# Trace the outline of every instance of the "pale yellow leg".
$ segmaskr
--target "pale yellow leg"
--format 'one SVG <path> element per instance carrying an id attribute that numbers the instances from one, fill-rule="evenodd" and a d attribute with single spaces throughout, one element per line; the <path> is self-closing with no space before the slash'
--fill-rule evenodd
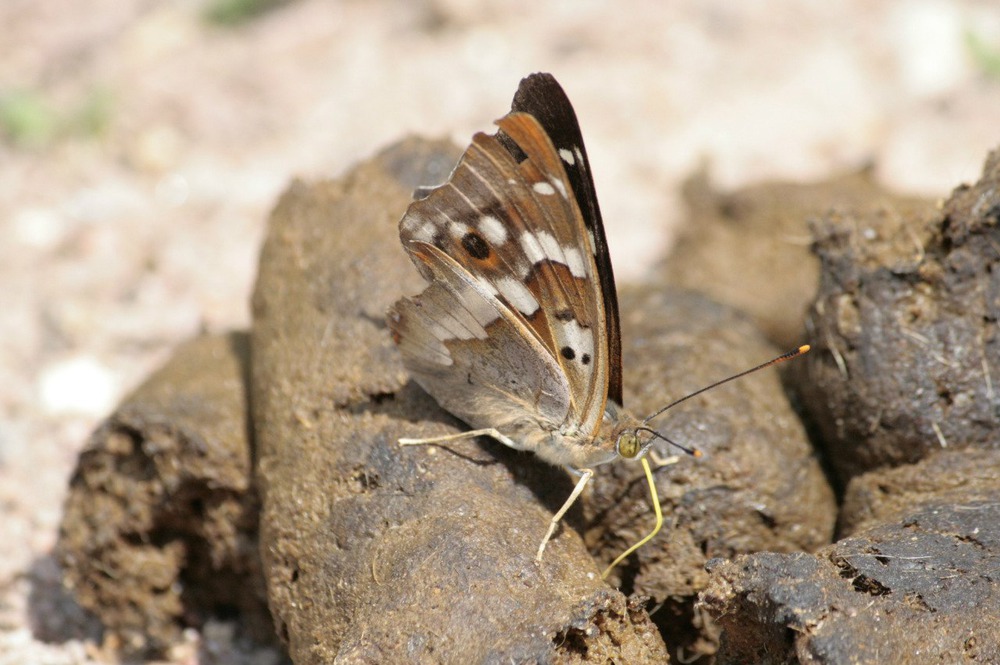
<path id="1" fill-rule="evenodd" d="M 484 428 L 435 437 L 419 439 L 403 438 L 398 439 L 398 443 L 403 446 L 442 443 L 450 442 L 482 436 L 488 436 L 514 449 L 521 449 L 512 439 L 504 435 L 494 428 Z"/>
<path id="2" fill-rule="evenodd" d="M 674 455 L 664 458 L 660 457 L 656 450 L 650 449 L 646 455 L 653 461 L 656 469 L 659 469 L 677 463 L 680 459 L 680 455 Z"/>
<path id="3" fill-rule="evenodd" d="M 545 548 L 555 531 L 560 521 L 568 510 L 580 495 L 593 474 L 592 469 L 580 469 L 574 471 L 580 474 L 580 478 L 571 494 L 560 509 L 552 518 L 547 532 L 540 545 L 536 557 L 536 561 L 541 562 Z"/>

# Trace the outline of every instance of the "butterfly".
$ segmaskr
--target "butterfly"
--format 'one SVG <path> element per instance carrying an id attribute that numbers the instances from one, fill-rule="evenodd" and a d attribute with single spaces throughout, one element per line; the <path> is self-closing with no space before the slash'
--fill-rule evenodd
<path id="1" fill-rule="evenodd" d="M 613 272 L 590 167 L 576 116 L 567 96 L 553 76 L 541 72 L 522 79 L 508 114 L 496 122 L 500 131 L 493 135 L 478 133 L 445 184 L 419 194 L 399 222 L 401 243 L 429 285 L 419 296 L 402 298 L 389 310 L 389 326 L 409 374 L 438 404 L 474 429 L 454 436 L 400 441 L 404 443 L 430 443 L 487 435 L 514 449 L 531 451 L 547 462 L 565 467 L 579 479 L 569 498 L 552 519 L 535 558 L 540 559 L 559 522 L 592 477 L 594 466 L 642 455 L 651 443 L 642 439 L 644 423 L 623 409 L 619 312 Z"/>
<path id="2" fill-rule="evenodd" d="M 579 479 L 569 497 L 552 518 L 535 557 L 539 562 L 559 523 L 594 474 L 593 468 L 620 459 L 641 459 L 655 500 L 655 488 L 645 455 L 659 434 L 646 424 L 673 403 L 641 421 L 623 408 L 620 324 L 614 276 L 591 171 L 576 115 L 563 89 L 550 74 L 536 73 L 521 80 L 509 113 L 497 121 L 497 134 L 477 133 L 445 184 L 419 192 L 398 224 L 402 245 L 429 285 L 418 296 L 401 298 L 389 311 L 388 324 L 409 374 L 439 405 L 474 429 L 457 434 L 425 439 L 400 439 L 401 444 L 439 443 L 489 435 L 512 449 L 531 451 L 543 460 L 567 469 Z M 657 526 L 652 533 L 621 556 L 613 565 L 655 534 L 663 520 L 656 501 Z"/>

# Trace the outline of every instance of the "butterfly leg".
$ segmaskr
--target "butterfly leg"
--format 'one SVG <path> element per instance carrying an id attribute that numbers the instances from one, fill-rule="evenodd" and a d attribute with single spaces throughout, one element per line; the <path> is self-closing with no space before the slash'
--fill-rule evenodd
<path id="1" fill-rule="evenodd" d="M 511 439 L 504 435 L 494 428 L 484 428 L 447 435 L 420 439 L 402 438 L 398 440 L 399 444 L 403 446 L 442 443 L 455 441 L 482 436 L 488 436 L 514 449 L 520 449 L 524 446 L 519 446 Z"/>
<path id="2" fill-rule="evenodd" d="M 553 535 L 559 523 L 565 514 L 577 499 L 580 495 L 593 474 L 593 470 L 589 469 L 575 469 L 567 467 L 570 472 L 580 477 L 573 491 L 560 509 L 552 518 L 547 532 L 539 547 L 536 557 L 536 560 L 540 562 L 547 544 Z"/>
<path id="3" fill-rule="evenodd" d="M 674 455 L 664 458 L 659 455 L 655 450 L 650 449 L 647 454 L 649 458 L 654 464 L 656 469 L 658 469 L 675 464 L 680 460 L 680 456 Z"/>

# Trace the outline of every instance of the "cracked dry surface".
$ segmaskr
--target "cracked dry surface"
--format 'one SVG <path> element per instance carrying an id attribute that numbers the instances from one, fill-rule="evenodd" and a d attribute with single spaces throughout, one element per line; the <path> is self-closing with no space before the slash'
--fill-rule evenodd
<path id="1" fill-rule="evenodd" d="M 1000 484 L 997 480 L 1000 404 L 990 378 L 998 373 L 1000 301 L 1000 150 L 989 155 L 978 183 L 959 186 L 939 209 L 905 203 L 832 211 L 814 223 L 821 273 L 820 289 L 809 316 L 816 348 L 794 372 L 803 407 L 816 426 L 832 469 L 846 488 L 838 526 L 841 539 L 812 555 L 761 553 L 710 563 L 710 583 L 699 602 L 722 626 L 719 663 L 762 662 L 873 663 L 1000 662 Z"/>
<path id="2" fill-rule="evenodd" d="M 722 629 L 718 663 L 779 662 L 855 663 L 992 662 L 1000 661 L 1000 521 L 1000 484 L 997 480 L 997 399 L 990 377 L 997 373 L 1000 252 L 1000 150 L 988 156 L 980 181 L 958 187 L 940 209 L 900 200 L 831 211 L 813 224 L 821 265 L 820 289 L 809 316 L 816 348 L 794 372 L 803 404 L 822 438 L 831 467 L 847 487 L 839 521 L 841 539 L 812 555 L 761 553 L 710 563 L 710 586 L 701 594 L 699 606 L 716 618 Z"/>
<path id="3" fill-rule="evenodd" d="M 884 663 L 968 662 L 991 663 L 1000 660 L 1000 581 L 1000 499 L 956 505 L 934 505 L 909 514 L 902 522 L 875 527 L 809 555 L 754 554 L 714 565 L 712 582 L 700 601 L 717 616 L 724 629 L 718 663 L 781 663 L 790 659 L 805 662 L 844 663 Z"/>
<path id="4" fill-rule="evenodd" d="M 774 375 L 760 374 L 744 383 L 741 401 L 725 394 L 706 395 L 692 412 L 671 413 L 669 433 L 697 441 L 710 454 L 657 472 L 672 528 L 618 573 L 629 589 L 652 593 L 660 610 L 654 624 L 641 604 L 605 587 L 579 534 L 605 559 L 648 517 L 648 500 L 632 468 L 621 464 L 607 470 L 552 542 L 541 567 L 532 560 L 540 530 L 570 489 L 561 472 L 490 442 L 400 450 L 397 438 L 445 433 L 461 427 L 402 373 L 380 314 L 399 293 L 420 288 L 398 245 L 393 210 L 403 205 L 413 185 L 451 162 L 449 145 L 408 140 L 335 182 L 294 184 L 279 205 L 263 253 L 255 309 L 252 417 L 260 444 L 258 478 L 264 499 L 262 553 L 277 631 L 296 661 L 434 659 L 576 662 L 663 662 L 667 655 L 658 627 L 680 654 L 718 654 L 719 662 L 767 662 L 772 655 L 834 663 L 858 653 L 875 663 L 883 651 L 899 648 L 989 661 L 995 636 L 978 613 L 995 611 L 996 535 L 976 520 L 995 520 L 995 487 L 976 470 L 990 467 L 990 451 L 952 451 L 890 474 L 870 471 L 850 486 L 841 528 L 850 537 L 814 555 L 767 553 L 710 565 L 711 585 L 695 608 L 691 599 L 706 583 L 704 559 L 749 551 L 815 549 L 830 537 L 833 500 Z M 117 553 L 142 573 L 117 593 L 152 585 L 150 611 L 117 616 L 107 594 L 94 604 L 127 640 L 167 642 L 211 605 L 212 583 L 224 580 L 219 563 L 247 572 L 223 531 L 213 526 L 238 523 L 232 511 L 203 511 L 184 491 L 177 473 L 196 471 L 217 432 L 237 433 L 245 421 L 245 376 L 212 382 L 212 363 L 186 360 L 183 348 L 161 398 L 176 409 L 100 440 L 111 461 L 80 477 L 148 481 L 154 504 L 168 508 L 147 533 L 126 524 L 125 544 L 148 543 L 147 551 Z M 623 319 L 628 326 L 626 388 L 638 408 L 651 409 L 671 390 L 696 387 L 770 352 L 746 319 L 702 297 L 653 286 L 622 290 Z M 235 467 L 233 498 L 247 488 L 247 450 L 211 465 L 205 472 Z M 92 540 L 85 528 L 74 535 L 80 562 L 108 566 L 87 547 Z M 201 598 L 171 596 L 176 584 L 203 578 Z M 163 538 L 158 526 L 184 524 L 190 516 L 190 538 Z M 226 421 L 213 417 L 212 400 L 232 405 Z M 80 582 L 102 579 L 100 570 L 81 568 Z M 196 560 L 211 560 L 212 567 L 184 567 Z M 117 418 L 136 411 L 130 400 Z M 131 454 L 138 440 L 147 457 Z M 97 529 L 118 521 L 94 520 Z M 707 354 L 696 363 L 691 348 Z M 921 639 L 904 641 L 914 629 Z"/>

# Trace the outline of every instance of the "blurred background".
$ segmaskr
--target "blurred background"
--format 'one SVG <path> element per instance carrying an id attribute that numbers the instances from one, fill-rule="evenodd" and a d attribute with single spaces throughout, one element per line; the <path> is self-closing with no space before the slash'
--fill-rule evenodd
<path id="1" fill-rule="evenodd" d="M 586 139 L 619 281 L 637 280 L 667 248 L 685 214 L 679 186 L 702 166 L 719 188 L 732 188 L 766 179 L 809 181 L 868 166 L 891 189 L 938 198 L 977 177 L 986 153 L 1000 143 L 1000 7 L 992 0 L 847 0 L 843 2 L 690 0 L 659 2 L 432 0 L 89 0 L 4 0 L 0 10 L 0 321 L 0 663 L 78 663 L 104 657 L 86 638 L 97 633 L 60 590 L 58 572 L 51 558 L 66 482 L 87 435 L 124 395 L 167 358 L 173 345 L 200 332 L 246 327 L 259 244 L 269 210 L 292 178 L 329 179 L 411 132 L 461 143 L 505 113 L 520 77 L 539 70 L 554 72 L 574 103 Z M 195 647 L 175 653 L 173 663 L 190 661 Z M 209 637 L 191 634 L 192 646 Z"/>

